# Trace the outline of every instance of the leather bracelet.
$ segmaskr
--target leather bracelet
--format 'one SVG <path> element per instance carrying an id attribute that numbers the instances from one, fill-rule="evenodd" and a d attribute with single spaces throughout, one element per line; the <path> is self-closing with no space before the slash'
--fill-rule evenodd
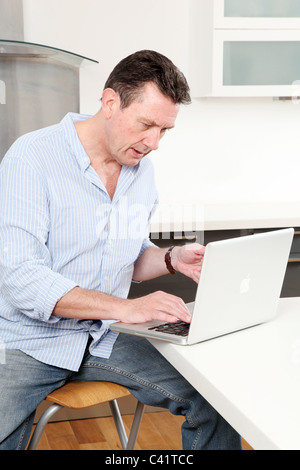
<path id="1" fill-rule="evenodd" d="M 173 267 L 171 263 L 171 253 L 174 247 L 175 246 L 173 246 L 169 248 L 165 255 L 165 260 L 166 266 L 169 272 L 174 275 L 176 272 Z"/>

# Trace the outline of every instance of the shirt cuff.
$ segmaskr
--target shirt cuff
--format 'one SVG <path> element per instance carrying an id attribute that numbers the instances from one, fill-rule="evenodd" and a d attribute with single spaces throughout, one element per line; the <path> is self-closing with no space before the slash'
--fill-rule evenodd
<path id="1" fill-rule="evenodd" d="M 35 313 L 38 319 L 45 322 L 57 322 L 59 319 L 59 317 L 50 318 L 57 302 L 72 289 L 79 286 L 75 282 L 57 274 L 53 280 L 52 276 L 49 277 L 48 282 L 42 285 L 39 294 L 36 299 L 35 306 Z"/>

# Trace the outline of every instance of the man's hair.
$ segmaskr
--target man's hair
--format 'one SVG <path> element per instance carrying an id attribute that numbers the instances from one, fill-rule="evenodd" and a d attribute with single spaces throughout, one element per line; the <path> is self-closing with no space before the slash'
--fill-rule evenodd
<path id="1" fill-rule="evenodd" d="M 186 79 L 182 72 L 175 66 L 171 60 L 156 51 L 146 50 L 142 50 L 130 55 L 119 62 L 113 70 L 107 80 L 104 88 L 110 88 L 119 94 L 121 104 L 121 108 L 125 108 L 141 96 L 144 87 L 148 82 L 153 82 L 164 95 L 168 97 L 176 104 L 191 104 L 190 90 Z"/>

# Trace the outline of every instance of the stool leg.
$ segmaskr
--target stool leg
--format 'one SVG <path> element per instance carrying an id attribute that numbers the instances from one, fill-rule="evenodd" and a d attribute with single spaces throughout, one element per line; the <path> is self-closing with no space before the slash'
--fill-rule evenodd
<path id="1" fill-rule="evenodd" d="M 128 440 L 127 436 L 119 408 L 118 405 L 117 400 L 113 400 L 109 402 L 109 403 L 112 414 L 118 433 L 121 443 L 123 449 L 126 449 Z"/>
<path id="2" fill-rule="evenodd" d="M 109 402 L 109 403 L 115 423 L 118 432 L 122 447 L 125 450 L 132 450 L 134 449 L 137 437 L 144 411 L 145 405 L 138 401 L 134 417 L 129 436 L 129 439 L 127 436 L 122 418 L 119 409 L 118 405 L 116 400 Z"/>
<path id="3" fill-rule="evenodd" d="M 28 446 L 27 450 L 35 450 L 37 447 L 45 427 L 49 420 L 58 410 L 62 408 L 63 407 L 57 404 L 53 404 L 47 409 L 45 411 L 40 418 L 37 424 L 34 432 Z"/>
<path id="4" fill-rule="evenodd" d="M 145 405 L 139 401 L 138 401 L 134 417 L 129 436 L 128 441 L 126 448 L 126 450 L 132 450 L 134 449 L 137 437 L 144 411 Z"/>

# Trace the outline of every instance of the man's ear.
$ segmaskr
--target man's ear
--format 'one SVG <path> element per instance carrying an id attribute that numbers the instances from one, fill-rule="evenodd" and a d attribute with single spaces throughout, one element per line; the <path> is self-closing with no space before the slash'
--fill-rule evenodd
<path id="1" fill-rule="evenodd" d="M 117 105 L 118 107 L 120 103 L 119 96 L 114 90 L 110 88 L 107 88 L 103 90 L 102 97 L 102 109 L 104 114 L 107 119 L 110 119 L 114 110 Z"/>

